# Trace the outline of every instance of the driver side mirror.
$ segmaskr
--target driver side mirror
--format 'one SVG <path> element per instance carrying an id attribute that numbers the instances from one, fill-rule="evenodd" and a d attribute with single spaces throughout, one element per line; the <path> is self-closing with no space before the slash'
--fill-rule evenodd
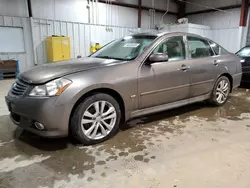
<path id="1" fill-rule="evenodd" d="M 167 54 L 163 53 L 154 53 L 156 54 L 151 54 L 149 58 L 150 64 L 158 62 L 167 62 L 168 60 L 169 59 Z"/>

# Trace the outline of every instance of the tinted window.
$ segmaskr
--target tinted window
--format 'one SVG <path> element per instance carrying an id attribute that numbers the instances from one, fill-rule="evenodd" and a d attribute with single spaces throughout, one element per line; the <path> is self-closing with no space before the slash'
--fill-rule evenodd
<path id="1" fill-rule="evenodd" d="M 188 41 L 189 48 L 190 52 L 192 58 L 201 58 L 206 57 L 213 56 L 213 52 L 209 45 L 209 44 L 206 40 L 194 37 L 187 37 Z"/>
<path id="2" fill-rule="evenodd" d="M 104 58 L 109 59 L 128 60 L 132 60 L 136 58 L 139 55 L 153 42 L 156 37 L 154 36 L 127 36 L 122 39 L 112 42 L 106 46 L 105 46 L 98 51 L 91 55 L 91 57 Z"/>
<path id="3" fill-rule="evenodd" d="M 235 54 L 239 55 L 237 56 L 244 57 L 250 57 L 250 47 L 245 47 L 243 48 Z"/>
<path id="4" fill-rule="evenodd" d="M 219 45 L 212 41 L 209 41 L 210 46 L 213 50 L 215 54 L 216 55 L 220 55 L 227 52 L 225 49 L 224 49 Z"/>
<path id="5" fill-rule="evenodd" d="M 169 60 L 170 61 L 178 60 L 182 60 L 185 59 L 185 46 L 183 41 L 183 37 L 179 36 L 181 37 L 173 37 L 164 42 L 157 46 L 153 53 L 164 53 L 168 54 Z"/>

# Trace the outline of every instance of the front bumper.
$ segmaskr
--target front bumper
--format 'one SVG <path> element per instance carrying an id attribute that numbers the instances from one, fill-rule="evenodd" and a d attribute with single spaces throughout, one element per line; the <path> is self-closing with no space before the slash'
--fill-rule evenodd
<path id="1" fill-rule="evenodd" d="M 66 107 L 63 105 L 56 105 L 57 97 L 44 98 L 24 97 L 14 97 L 10 95 L 5 97 L 8 108 L 9 108 L 11 120 L 17 125 L 27 130 L 28 131 L 43 137 L 64 137 L 68 135 L 68 125 L 69 121 L 68 120 L 70 115 L 66 113 Z M 43 130 L 39 130 L 34 126 L 34 122 L 38 122 L 44 125 L 45 129 Z"/>

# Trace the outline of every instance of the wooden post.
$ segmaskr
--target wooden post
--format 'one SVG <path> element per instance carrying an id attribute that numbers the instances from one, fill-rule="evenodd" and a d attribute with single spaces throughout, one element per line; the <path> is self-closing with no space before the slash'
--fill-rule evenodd
<path id="1" fill-rule="evenodd" d="M 248 0 L 242 0 L 241 10 L 240 21 L 240 25 L 241 27 L 245 27 L 247 23 L 248 8 Z"/>
<path id="2" fill-rule="evenodd" d="M 142 0 L 138 0 L 138 28 L 141 28 L 141 22 L 142 8 Z"/>
<path id="3" fill-rule="evenodd" d="M 177 14 L 179 20 L 180 17 L 181 18 L 185 17 L 185 15 L 186 3 L 181 1 L 178 1 L 176 2 L 178 6 L 178 16 Z"/>

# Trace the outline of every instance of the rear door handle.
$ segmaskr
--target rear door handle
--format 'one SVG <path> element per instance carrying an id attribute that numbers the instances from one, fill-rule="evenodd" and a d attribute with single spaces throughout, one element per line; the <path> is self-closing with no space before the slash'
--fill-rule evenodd
<path id="1" fill-rule="evenodd" d="M 219 63 L 218 60 L 214 60 L 213 64 L 216 66 L 218 66 Z"/>
<path id="2" fill-rule="evenodd" d="M 190 69 L 190 66 L 186 66 L 184 63 L 183 65 L 181 65 L 180 69 L 177 70 L 188 71 L 186 70 Z"/>

